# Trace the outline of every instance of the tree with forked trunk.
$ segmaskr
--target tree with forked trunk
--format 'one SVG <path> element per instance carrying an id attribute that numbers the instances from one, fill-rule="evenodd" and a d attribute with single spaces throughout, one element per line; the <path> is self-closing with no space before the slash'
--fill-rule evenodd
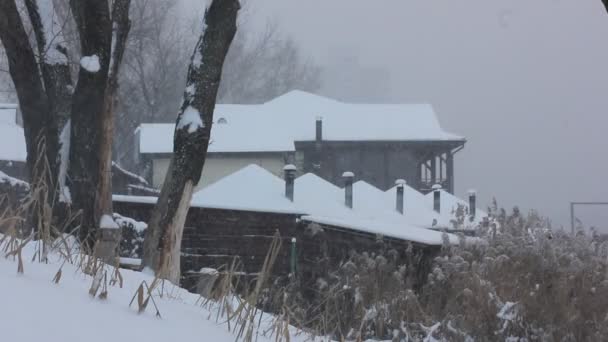
<path id="1" fill-rule="evenodd" d="M 194 190 L 200 178 L 208 147 L 216 99 L 225 58 L 236 31 L 236 20 L 240 4 L 238 0 L 212 0 L 204 15 L 204 30 L 197 43 L 190 61 L 183 101 L 177 116 L 174 138 L 173 156 L 157 203 L 148 226 L 144 246 L 144 266 L 154 268 L 158 277 L 178 284 L 180 276 L 180 253 L 183 228 Z"/>
<path id="2" fill-rule="evenodd" d="M 75 87 L 70 72 L 68 56 L 62 31 L 52 0 L 25 0 L 28 17 L 35 36 L 36 50 L 31 46 L 25 25 L 14 0 L 0 1 L 0 38 L 8 58 L 9 72 L 14 83 L 22 113 L 28 155 L 27 162 L 32 184 L 43 182 L 52 189 L 44 200 L 47 204 L 59 199 L 72 204 L 72 208 L 81 211 L 80 237 L 84 240 L 92 240 L 104 214 L 112 214 L 111 201 L 110 176 L 113 105 L 117 86 L 117 74 L 125 47 L 125 42 L 130 26 L 128 15 L 130 0 L 70 0 L 70 7 L 78 32 L 82 57 Z M 38 171 L 36 166 L 38 160 L 46 160 L 49 166 L 47 175 Z"/>

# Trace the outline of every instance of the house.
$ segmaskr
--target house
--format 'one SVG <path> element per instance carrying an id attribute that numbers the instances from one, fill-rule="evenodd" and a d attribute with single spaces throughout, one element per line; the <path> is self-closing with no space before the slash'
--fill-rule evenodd
<path id="1" fill-rule="evenodd" d="M 18 106 L 15 104 L 10 104 L 0 103 L 0 171 L 11 177 L 22 179 L 27 178 L 27 169 L 26 164 L 27 152 L 23 128 L 18 125 Z"/>
<path id="2" fill-rule="evenodd" d="M 358 178 L 382 190 L 391 189 L 396 178 L 403 178 L 415 189 L 425 193 L 430 191 L 433 184 L 440 183 L 449 193 L 454 191 L 454 154 L 464 147 L 466 140 L 462 137 L 444 131 L 440 126 L 433 108 L 426 104 L 358 104 L 346 103 L 300 91 L 292 91 L 263 104 L 255 105 L 238 105 L 220 104 L 216 105 L 214 126 L 211 135 L 211 141 L 199 188 L 205 187 L 253 162 L 277 176 L 282 176 L 283 166 L 287 164 L 295 164 L 300 173 L 313 173 L 335 184 L 340 184 L 343 171 L 353 171 Z M 156 124 L 144 123 L 136 131 L 136 155 L 146 178 L 157 188 L 164 180 L 173 148 L 174 124 Z"/>
<path id="3" fill-rule="evenodd" d="M 402 262 L 408 266 L 409 280 L 413 286 L 420 286 L 428 273 L 432 258 L 440 249 L 446 238 L 449 243 L 460 243 L 456 236 L 420 226 L 411 222 L 421 222 L 430 227 L 439 215 L 431 210 L 410 214 L 396 210 L 395 202 L 389 203 L 385 192 L 363 183 L 353 184 L 350 172 L 345 174 L 345 188 L 340 188 L 310 172 L 294 179 L 294 167 L 286 167 L 284 180 L 259 166 L 252 164 L 223 178 L 199 191 L 194 196 L 186 220 L 182 244 L 182 281 L 184 286 L 194 289 L 200 270 L 208 267 L 217 268 L 230 264 L 235 258 L 242 263 L 242 273 L 254 274 L 260 271 L 273 236 L 277 230 L 283 241 L 275 271 L 275 276 L 282 277 L 295 273 L 314 283 L 317 278 L 325 276 L 327 270 L 349 259 L 351 251 L 375 253 L 382 251 L 394 250 Z M 141 221 L 148 222 L 156 201 L 155 197 L 128 196 L 114 195 L 114 208 L 117 213 Z M 373 198 L 364 198 L 373 193 Z"/>

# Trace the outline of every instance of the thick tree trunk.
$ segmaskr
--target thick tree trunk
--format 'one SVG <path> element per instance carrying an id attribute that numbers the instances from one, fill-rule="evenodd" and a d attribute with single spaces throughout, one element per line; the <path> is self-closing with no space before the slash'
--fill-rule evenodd
<path id="1" fill-rule="evenodd" d="M 208 147 L 214 109 L 224 61 L 230 45 L 236 32 L 236 18 L 240 5 L 238 0 L 213 0 L 205 14 L 204 21 L 206 27 L 198 42 L 192 57 L 188 72 L 186 88 L 182 105 L 178 114 L 174 138 L 174 149 L 169 169 L 154 211 L 150 220 L 144 248 L 144 266 L 154 268 L 158 276 L 178 284 L 180 275 L 180 252 L 183 227 L 190 204 L 194 187 L 198 184 L 203 168 Z"/>
<path id="2" fill-rule="evenodd" d="M 36 175 L 35 169 L 36 161 L 44 158 L 44 150 L 38 150 L 39 138 L 47 136 L 47 124 L 50 119 L 50 108 L 43 84 L 39 76 L 39 71 L 34 52 L 29 43 L 29 39 L 22 22 L 14 0 L 2 0 L 0 4 L 0 38 L 8 58 L 9 72 L 15 86 L 23 119 L 27 150 L 27 166 L 32 178 Z M 31 179 L 32 183 L 37 180 Z"/>
<path id="3" fill-rule="evenodd" d="M 67 156 L 62 157 L 62 153 L 69 153 L 69 146 L 61 146 L 70 142 L 61 140 L 60 136 L 68 124 L 71 108 L 72 82 L 65 43 L 61 26 L 57 21 L 57 17 L 52 0 L 42 3 L 38 0 L 26 0 L 25 4 L 35 34 L 39 57 L 39 63 L 45 92 L 47 96 L 50 111 L 45 133 L 46 155 L 49 167 L 47 181 L 50 190 L 48 194 L 49 198 L 45 199 L 49 203 L 54 202 L 60 199 L 59 193 L 65 194 L 64 188 L 65 184 L 65 172 L 67 165 L 61 165 L 67 161 Z"/>
<path id="4" fill-rule="evenodd" d="M 129 18 L 129 9 L 131 0 L 114 0 L 112 10 L 112 47 L 107 84 L 104 102 L 104 111 L 101 117 L 101 125 L 99 151 L 100 166 L 99 169 L 99 181 L 97 189 L 97 196 L 98 200 L 96 209 L 98 217 L 113 214 L 112 205 L 112 181 L 111 177 L 112 163 L 112 140 L 114 129 L 113 125 L 114 111 L 118 86 L 118 74 L 125 48 L 128 34 L 131 24 Z"/>
<path id="5" fill-rule="evenodd" d="M 608 0 L 602 0 L 602 4 L 603 3 L 606 10 L 608 13 Z"/>
<path id="6" fill-rule="evenodd" d="M 102 155 L 100 155 L 102 139 L 101 133 L 106 113 L 106 90 L 111 53 L 112 37 L 112 23 L 110 17 L 110 11 L 107 1 L 91 0 L 71 0 L 70 5 L 79 31 L 82 57 L 77 84 L 73 96 L 72 105 L 71 138 L 69 174 L 70 185 L 74 208 L 81 210 L 81 216 L 80 239 L 84 243 L 92 247 L 96 234 L 96 229 L 100 222 L 98 188 L 100 177 L 99 173 Z"/>

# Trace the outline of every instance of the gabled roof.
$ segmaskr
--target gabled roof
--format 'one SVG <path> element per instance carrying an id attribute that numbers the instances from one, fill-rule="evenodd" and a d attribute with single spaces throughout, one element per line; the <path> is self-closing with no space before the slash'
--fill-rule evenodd
<path id="1" fill-rule="evenodd" d="M 445 217 L 447 216 L 451 220 L 458 220 L 458 215 L 457 211 L 460 206 L 468 212 L 469 210 L 469 205 L 468 201 L 463 200 L 455 196 L 444 190 L 440 190 L 440 207 L 441 215 Z M 464 222 L 465 228 L 474 228 L 482 222 L 484 217 L 489 216 L 486 212 L 476 207 L 476 215 L 473 221 L 469 221 L 468 214 Z M 432 191 L 425 196 L 426 205 L 432 208 L 434 200 L 434 195 Z"/>
<path id="2" fill-rule="evenodd" d="M 284 196 L 284 183 L 281 179 L 259 166 L 254 164 L 248 166 L 227 176 L 203 189 L 195 193 L 192 200 L 192 206 L 208 208 L 216 208 L 236 210 L 269 212 L 282 213 L 304 213 L 288 199 Z"/>
<path id="3" fill-rule="evenodd" d="M 404 215 L 414 224 L 426 227 L 446 228 L 451 226 L 449 217 L 439 214 L 432 209 L 432 204 L 429 206 L 423 194 L 406 184 L 404 184 Z M 390 189 L 384 192 L 384 201 L 391 204 L 393 208 L 396 208 L 396 185 Z"/>
<path id="4" fill-rule="evenodd" d="M 303 220 L 355 230 L 424 244 L 439 245 L 443 243 L 443 236 L 440 232 L 420 227 L 412 224 L 404 217 L 381 205 L 381 202 L 375 202 L 382 197 L 383 192 L 366 183 L 357 182 L 358 186 L 353 188 L 353 209 L 347 208 L 344 204 L 344 190 L 339 188 L 315 175 L 308 173 L 296 179 L 295 187 L 294 204 L 310 214 L 302 217 Z M 455 235 L 447 234 L 451 243 L 459 243 Z M 371 195 L 371 198 L 366 198 L 366 195 Z"/>
<path id="5" fill-rule="evenodd" d="M 440 126 L 432 106 L 425 104 L 358 104 L 346 103 L 301 91 L 292 91 L 265 103 L 257 105 L 232 105 L 220 104 L 216 105 L 214 117 L 216 123 L 212 130 L 210 152 L 282 152 L 295 150 L 294 141 L 311 141 L 315 139 L 315 122 L 318 116 L 323 118 L 323 139 L 329 141 L 464 141 L 464 138 L 444 131 Z M 174 124 L 153 124 L 145 123 L 138 128 L 140 153 L 172 153 Z"/>
<path id="6" fill-rule="evenodd" d="M 250 165 L 193 194 L 192 207 L 265 212 L 298 214 L 305 221 L 320 223 L 400 239 L 426 244 L 439 245 L 444 241 L 442 233 L 411 224 L 403 217 L 386 208 L 378 208 L 363 206 L 365 201 L 363 192 L 360 193 L 353 209 L 347 208 L 344 204 L 344 190 L 313 174 L 306 174 L 296 179 L 294 189 L 294 202 L 289 201 L 284 195 L 285 187 L 284 181 L 266 170 L 256 165 Z M 156 197 L 143 197 L 113 195 L 115 201 L 148 203 L 156 203 Z M 458 239 L 453 235 L 448 235 L 451 242 L 457 243 Z M 383 192 L 378 189 L 374 197 L 382 198 Z"/>

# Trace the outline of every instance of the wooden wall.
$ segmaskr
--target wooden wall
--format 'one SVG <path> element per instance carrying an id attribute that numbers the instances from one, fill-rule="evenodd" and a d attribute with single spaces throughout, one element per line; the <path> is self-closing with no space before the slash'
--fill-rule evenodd
<path id="1" fill-rule="evenodd" d="M 408 282 L 415 289 L 424 282 L 434 256 L 439 250 L 439 246 L 428 246 L 327 225 L 321 225 L 301 220 L 295 214 L 281 214 L 217 209 L 191 208 L 187 217 L 182 244 L 182 285 L 190 290 L 195 288 L 199 271 L 205 267 L 218 268 L 224 265 L 229 265 L 236 256 L 243 264 L 242 271 L 248 274 L 254 274 L 260 271 L 274 234 L 278 231 L 282 239 L 282 247 L 273 271 L 275 277 L 287 276 L 290 271 L 290 261 L 292 238 L 296 238 L 297 274 L 304 284 L 314 285 L 317 278 L 325 276 L 328 270 L 336 267 L 349 259 L 351 252 L 385 253 L 392 249 L 396 252 L 401 263 L 408 266 Z M 114 211 L 122 215 L 147 222 L 152 208 L 152 204 L 114 202 Z"/>
<path id="2" fill-rule="evenodd" d="M 432 157 L 445 153 L 462 144 L 461 142 L 347 142 L 324 141 L 320 142 L 296 142 L 296 159 L 300 173 L 312 172 L 337 185 L 343 185 L 342 173 L 346 171 L 354 172 L 356 180 L 363 180 L 383 190 L 393 187 L 397 179 L 405 179 L 407 183 L 418 189 L 422 185 L 419 170 L 421 163 Z"/>

